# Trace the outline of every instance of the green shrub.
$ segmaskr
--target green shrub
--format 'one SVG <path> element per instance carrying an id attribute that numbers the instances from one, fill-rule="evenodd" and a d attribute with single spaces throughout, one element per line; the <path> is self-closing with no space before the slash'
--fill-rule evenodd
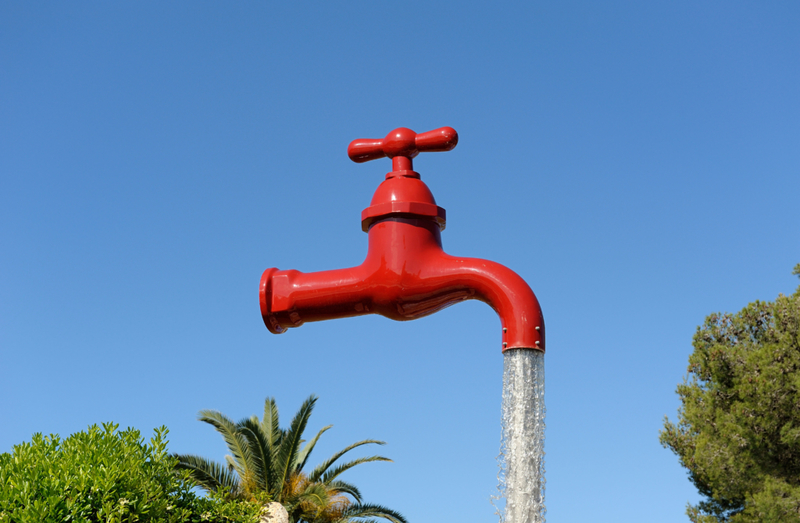
<path id="1" fill-rule="evenodd" d="M 107 423 L 100 428 L 94 425 L 63 440 L 57 435 L 44 436 L 36 433 L 31 441 L 16 445 L 10 453 L 0 454 L 0 523 L 99 522 L 115 523 L 140 522 L 257 522 L 260 504 L 226 501 L 221 492 L 205 499 L 192 491 L 195 485 L 187 474 L 174 471 L 176 460 L 168 455 L 166 438 L 167 428 L 156 428 L 149 444 L 145 443 L 138 430 L 132 429 L 117 431 L 118 425 Z"/>

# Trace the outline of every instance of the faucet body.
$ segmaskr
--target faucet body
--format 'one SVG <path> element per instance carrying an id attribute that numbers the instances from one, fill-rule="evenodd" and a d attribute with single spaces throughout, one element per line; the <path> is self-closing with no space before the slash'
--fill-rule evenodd
<path id="1" fill-rule="evenodd" d="M 371 206 L 362 212 L 362 229 L 368 232 L 368 251 L 364 262 L 357 267 L 308 273 L 270 268 L 263 273 L 260 286 L 260 303 L 263 320 L 270 332 L 278 334 L 307 322 L 349 317 L 375 313 L 397 321 L 413 320 L 467 299 L 477 299 L 490 305 L 500 316 L 502 331 L 502 350 L 521 348 L 544 350 L 544 320 L 537 298 L 524 280 L 510 269 L 488 260 L 450 256 L 442 249 L 441 232 L 445 225 L 445 210 L 437 206 L 430 191 L 411 168 L 410 157 L 417 155 L 407 150 L 393 157 L 394 169 L 373 195 Z M 394 130 L 380 143 L 390 150 L 392 133 L 409 142 L 409 133 L 424 143 L 425 135 L 441 133 L 442 129 L 418 135 L 407 129 Z M 361 151 L 357 146 L 363 142 L 355 141 L 350 146 L 351 159 Z M 443 128 L 452 134 L 450 141 L 457 142 L 457 135 L 451 128 Z"/>

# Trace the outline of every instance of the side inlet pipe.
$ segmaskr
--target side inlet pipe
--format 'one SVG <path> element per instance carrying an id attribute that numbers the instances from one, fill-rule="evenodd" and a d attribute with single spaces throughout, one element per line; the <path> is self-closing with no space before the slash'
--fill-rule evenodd
<path id="1" fill-rule="evenodd" d="M 502 331 L 502 351 L 523 348 L 545 351 L 544 319 L 538 300 L 526 282 L 513 271 L 497 263 L 481 259 L 450 256 L 443 251 L 440 235 L 446 224 L 445 210 L 437 205 L 431 192 L 413 169 L 412 160 L 420 152 L 449 151 L 456 146 L 459 137 L 454 129 L 446 127 L 418 135 L 407 128 L 397 128 L 381 140 L 354 140 L 348 148 L 349 158 L 359 163 L 384 157 L 391 157 L 393 169 L 377 189 L 368 208 L 362 212 L 362 229 L 368 233 L 368 252 L 363 264 L 350 268 L 309 273 L 271 268 L 263 273 L 260 286 L 260 302 L 262 317 L 270 332 L 278 334 L 307 322 L 327 320 L 375 313 L 399 321 L 413 320 L 467 299 L 477 299 L 490 305 L 499 314 Z"/>

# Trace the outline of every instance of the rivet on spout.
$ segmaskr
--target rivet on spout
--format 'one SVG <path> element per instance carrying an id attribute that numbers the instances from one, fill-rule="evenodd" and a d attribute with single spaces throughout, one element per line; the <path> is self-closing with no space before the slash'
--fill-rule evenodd
<path id="1" fill-rule="evenodd" d="M 538 325 L 537 327 L 536 325 L 535 330 L 540 331 L 540 327 Z"/>
<path id="2" fill-rule="evenodd" d="M 503 347 L 506 348 L 508 344 L 506 343 L 508 342 L 503 342 Z"/>
<path id="3" fill-rule="evenodd" d="M 540 341 L 537 340 L 535 343 L 535 345 L 539 346 L 540 345 Z"/>
<path id="4" fill-rule="evenodd" d="M 507 332 L 507 328 L 503 328 L 503 332 L 506 333 Z"/>

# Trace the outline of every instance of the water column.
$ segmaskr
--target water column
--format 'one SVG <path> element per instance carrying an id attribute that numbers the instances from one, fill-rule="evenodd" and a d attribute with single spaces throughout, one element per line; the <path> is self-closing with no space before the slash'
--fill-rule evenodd
<path id="1" fill-rule="evenodd" d="M 501 450 L 499 458 L 499 499 L 506 502 L 499 509 L 500 523 L 544 523 L 546 510 L 544 503 L 545 486 L 544 449 L 545 410 L 544 399 L 544 353 L 537 350 L 515 349 L 504 352 L 504 370 L 502 404 L 502 429 Z"/>

